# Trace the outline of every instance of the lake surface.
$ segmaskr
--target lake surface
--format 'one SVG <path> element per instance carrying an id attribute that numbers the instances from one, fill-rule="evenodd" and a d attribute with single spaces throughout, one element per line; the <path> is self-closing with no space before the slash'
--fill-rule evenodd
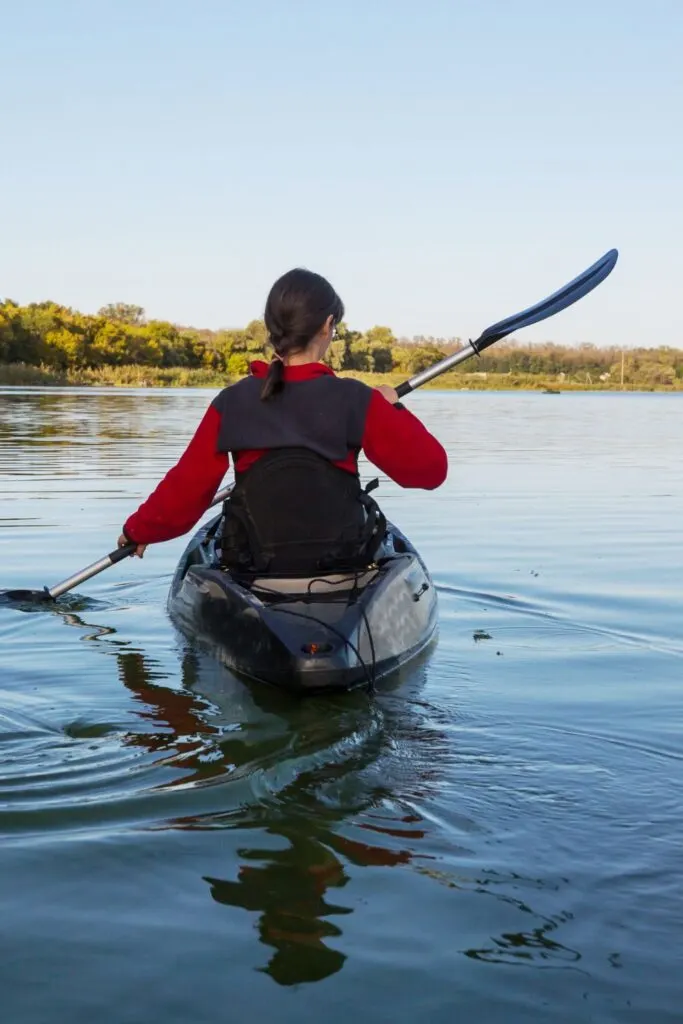
<path id="1" fill-rule="evenodd" d="M 421 549 L 439 586 L 439 644 L 418 665 L 380 686 L 378 694 L 300 701 L 237 680 L 173 628 L 164 609 L 170 578 L 186 539 L 157 546 L 83 585 L 51 610 L 0 607 L 0 1001 L 7 1024 L 141 1024 L 212 1024 L 220 1021 L 449 1023 L 680 1022 L 683 1014 L 683 973 L 680 968 L 683 866 L 683 395 L 569 395 L 426 392 L 407 400 L 450 450 L 450 479 L 436 493 L 404 492 L 384 479 L 378 494 L 387 513 Z M 52 585 L 113 548 L 122 523 L 179 455 L 212 396 L 210 391 L 0 390 L 0 588 Z"/>

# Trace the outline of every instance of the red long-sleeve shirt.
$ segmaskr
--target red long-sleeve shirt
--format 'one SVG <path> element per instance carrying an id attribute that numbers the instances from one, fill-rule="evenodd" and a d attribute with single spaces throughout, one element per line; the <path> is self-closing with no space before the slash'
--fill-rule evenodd
<path id="1" fill-rule="evenodd" d="M 209 507 L 229 467 L 229 456 L 217 448 L 221 416 L 213 404 L 207 410 L 187 448 L 177 463 L 165 476 L 149 497 L 125 523 L 124 534 L 138 545 L 171 540 L 189 531 Z M 362 449 L 368 460 L 398 484 L 407 488 L 433 489 L 443 484 L 447 474 L 447 455 L 442 446 L 415 416 L 406 409 L 394 406 L 374 389 L 369 402 L 362 441 Z M 334 371 L 320 363 L 285 366 L 285 381 L 305 381 Z M 235 452 L 235 470 L 241 473 L 265 453 L 261 450 Z M 347 457 L 336 465 L 353 473 L 357 471 L 356 453 L 350 450 Z M 264 378 L 269 370 L 266 362 L 251 363 L 251 375 Z"/>

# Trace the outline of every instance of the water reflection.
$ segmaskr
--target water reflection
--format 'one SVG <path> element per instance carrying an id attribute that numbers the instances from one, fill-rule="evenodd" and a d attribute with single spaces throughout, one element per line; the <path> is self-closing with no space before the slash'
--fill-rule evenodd
<path id="1" fill-rule="evenodd" d="M 300 701 L 271 688 L 239 680 L 217 662 L 183 639 L 178 659 L 155 658 L 134 647 L 106 621 L 106 610 L 74 597 L 43 610 L 45 617 L 79 631 L 81 640 L 115 662 L 118 680 L 130 698 L 119 723 L 105 722 L 105 702 L 98 708 L 95 698 L 88 721 L 70 721 L 60 729 L 64 740 L 51 750 L 56 773 L 74 772 L 72 748 L 80 752 L 79 794 L 87 790 L 91 814 L 104 827 L 108 815 L 104 791 L 97 812 L 99 786 L 149 803 L 143 827 L 154 832 L 180 830 L 196 833 L 223 830 L 265 839 L 241 845 L 224 876 L 203 876 L 211 898 L 222 905 L 258 915 L 258 936 L 270 953 L 259 968 L 281 986 L 317 981 L 341 970 L 348 955 L 335 946 L 343 937 L 343 918 L 358 910 L 354 901 L 340 897 L 350 879 L 350 868 L 397 867 L 430 859 L 430 852 L 419 853 L 428 831 L 420 815 L 400 805 L 391 768 L 398 750 L 410 747 L 409 779 L 402 767 L 398 777 L 414 791 L 430 789 L 439 780 L 438 751 L 447 749 L 444 735 L 425 722 L 417 696 L 424 682 L 424 669 L 393 681 L 375 701 L 363 693 Z M 74 794 L 68 791 L 58 794 L 60 818 L 82 828 L 71 802 Z M 126 751 L 137 751 L 145 758 L 133 776 Z M 99 766 L 98 744 L 109 753 L 106 776 Z M 24 801 L 30 803 L 31 772 L 27 773 Z M 182 796 L 183 812 L 174 807 L 174 795 Z M 87 772 L 97 764 L 97 769 L 88 785 Z M 47 804 L 56 795 L 43 792 Z"/>
<path id="2" fill-rule="evenodd" d="M 144 748 L 148 753 L 165 753 L 164 763 L 183 768 L 182 773 L 161 785 L 166 786 L 194 784 L 214 778 L 227 771 L 223 757 L 208 757 L 208 751 L 214 749 L 213 739 L 221 734 L 221 729 L 207 720 L 207 703 L 190 690 L 193 674 L 183 671 L 183 689 L 173 689 L 168 686 L 168 673 L 139 651 L 123 651 L 116 654 L 121 682 L 132 695 L 136 703 L 134 711 L 141 724 L 140 730 L 128 731 L 123 738 L 125 745 Z M 183 663 L 184 671 L 192 662 L 186 658 Z"/>
<path id="3" fill-rule="evenodd" d="M 252 804 L 236 817 L 234 810 L 176 817 L 154 827 L 198 831 L 221 829 L 253 831 L 276 838 L 278 845 L 241 847 L 236 879 L 204 876 L 215 902 L 257 914 L 259 941 L 275 951 L 261 969 L 281 986 L 318 981 L 342 969 L 347 956 L 329 943 L 342 936 L 341 924 L 333 920 L 354 913 L 354 905 L 329 896 L 330 890 L 341 891 L 349 881 L 348 867 L 391 867 L 410 864 L 419 853 L 414 846 L 427 835 L 419 814 L 392 814 L 393 790 L 373 768 L 391 751 L 396 739 L 391 717 L 360 693 L 338 699 L 300 702 L 268 688 L 240 681 L 205 655 L 189 649 L 182 659 L 183 690 L 175 692 L 158 683 L 163 674 L 156 671 L 149 659 L 134 651 L 117 654 L 122 681 L 145 706 L 137 714 L 155 727 L 130 736 L 126 739 L 156 752 L 173 750 L 173 762 L 183 766 L 183 784 L 242 772 L 253 773 Z M 422 759 L 422 783 L 433 783 L 438 776 L 431 753 L 425 749 Z M 413 738 L 431 744 L 437 736 L 416 719 L 411 728 Z M 284 785 L 262 784 L 263 772 L 286 776 Z M 363 830 L 366 840 L 343 835 L 349 826 Z M 207 738 L 211 740 L 217 756 L 207 763 Z M 372 809 L 382 806 L 386 809 L 373 820 Z M 403 719 L 400 731 L 412 726 Z"/>
<path id="4" fill-rule="evenodd" d="M 141 807 L 138 826 L 151 833 L 231 834 L 238 842 L 226 858 L 225 870 L 201 875 L 209 898 L 229 911 L 239 910 L 255 916 L 258 939 L 266 953 L 256 968 L 281 986 L 318 982 L 342 970 L 350 954 L 344 921 L 365 907 L 351 891 L 356 869 L 385 868 L 414 871 L 456 892 L 492 898 L 515 914 L 529 918 L 529 926 L 488 931 L 488 941 L 453 947 L 453 953 L 481 963 L 576 967 L 581 954 L 559 942 L 556 934 L 571 914 L 541 915 L 514 893 L 523 887 L 541 893 L 548 889 L 543 881 L 474 869 L 470 876 L 448 874 L 437 867 L 439 824 L 421 808 L 438 803 L 443 785 L 452 787 L 482 752 L 460 749 L 454 734 L 452 717 L 424 697 L 425 665 L 384 685 L 374 699 L 362 694 L 298 701 L 275 690 L 239 680 L 223 666 L 185 641 L 177 657 L 153 657 L 134 647 L 111 625 L 98 624 L 106 612 L 74 599 L 46 613 L 81 631 L 81 640 L 115 661 L 118 679 L 129 698 L 122 721 L 113 725 L 95 703 L 90 721 L 66 723 L 59 746 L 49 733 L 54 774 L 75 784 L 51 793 L 44 767 L 36 780 L 23 771 L 26 792 L 17 792 L 27 806 L 37 803 L 30 787 L 38 785 L 47 804 L 52 800 L 71 829 L 84 827 L 72 802 L 87 793 L 89 827 L 107 827 L 107 796 L 112 793 Z M 460 816 L 460 838 L 476 834 L 478 825 Z M 458 836 L 449 836 L 449 863 L 459 861 Z M 125 751 L 143 755 L 140 769 Z M 470 864 L 474 850 L 461 848 Z M 98 747 L 107 753 L 106 771 Z M 32 805 L 20 822 L 36 813 Z"/>
<path id="5" fill-rule="evenodd" d="M 325 844 L 313 836 L 299 834 L 293 829 L 280 828 L 277 833 L 289 842 L 285 849 L 276 851 L 252 849 L 240 853 L 245 859 L 264 861 L 259 868 L 246 863 L 239 867 L 237 882 L 205 876 L 213 899 L 220 903 L 259 914 L 258 931 L 260 942 L 276 950 L 265 967 L 259 968 L 282 986 L 321 980 L 341 970 L 347 958 L 344 953 L 327 945 L 325 940 L 341 937 L 343 931 L 328 918 L 352 913 L 353 908 L 325 900 L 329 888 L 341 889 L 348 883 L 349 877 L 340 861 Z"/>
<path id="6" fill-rule="evenodd" d="M 549 937 L 549 933 L 557 929 L 559 922 L 550 922 L 525 932 L 504 933 L 498 938 L 492 938 L 492 945 L 484 948 L 464 950 L 464 954 L 469 958 L 493 964 L 511 964 L 532 966 L 539 961 L 548 963 L 560 960 L 570 964 L 578 962 L 582 955 L 577 951 L 562 945 Z M 563 920 L 569 920 L 572 915 L 567 915 Z"/>
<path id="7" fill-rule="evenodd" d="M 427 835 L 419 815 L 391 813 L 392 789 L 373 768 L 393 749 L 391 718 L 384 715 L 363 695 L 351 695 L 338 701 L 298 702 L 266 688 L 240 682 L 243 693 L 258 713 L 249 724 L 248 718 L 218 741 L 225 771 L 263 770 L 269 765 L 277 775 L 283 762 L 288 762 L 290 780 L 282 786 L 254 785 L 254 803 L 238 817 L 231 811 L 175 818 L 160 826 L 190 831 L 223 829 L 255 831 L 276 839 L 276 844 L 240 847 L 237 879 L 203 876 L 212 898 L 220 904 L 258 914 L 259 941 L 274 951 L 261 970 L 283 986 L 318 981 L 341 970 L 348 956 L 329 942 L 342 937 L 341 918 L 355 912 L 354 904 L 330 896 L 330 890 L 341 891 L 349 881 L 348 867 L 391 867 L 408 864 L 421 855 L 413 846 Z M 217 701 L 216 683 L 223 679 L 228 702 L 237 682 L 226 670 L 193 652 L 185 658 L 184 682 L 197 694 L 203 687 L 211 693 L 209 707 Z M 365 841 L 344 835 L 345 827 L 362 829 L 368 837 Z M 381 806 L 385 809 L 373 822 L 372 809 Z M 391 840 L 400 840 L 399 848 L 391 848 Z"/>
<path id="8" fill-rule="evenodd" d="M 334 829 L 329 821 L 318 825 L 310 818 L 268 825 L 263 831 L 286 841 L 283 848 L 242 848 L 239 856 L 248 862 L 239 866 L 237 881 L 205 876 L 212 896 L 217 902 L 259 914 L 258 932 L 262 943 L 275 949 L 266 966 L 261 969 L 282 986 L 317 981 L 341 970 L 347 958 L 345 954 L 327 945 L 325 940 L 342 937 L 342 928 L 328 919 L 335 916 L 352 914 L 355 907 L 327 900 L 328 889 L 342 889 L 349 881 L 346 863 L 359 867 L 395 866 L 409 864 L 416 855 L 408 848 L 395 851 L 382 846 L 352 840 L 337 831 L 359 813 L 349 814 L 341 807 Z M 424 829 L 409 833 L 412 841 L 425 837 Z M 400 830 L 376 829 L 397 835 Z"/>
<path id="9" fill-rule="evenodd" d="M 79 391 L 51 389 L 45 391 L 17 390 L 0 391 L 0 473 L 5 477 L 41 478 L 47 476 L 81 478 L 94 475 L 103 480 L 112 475 L 119 477 L 129 472 L 130 444 L 144 439 L 146 459 L 157 448 L 165 451 L 165 460 L 169 461 L 168 440 L 187 441 L 205 404 L 210 400 L 210 393 L 183 395 L 179 405 L 176 397 L 163 391 L 146 393 L 143 402 L 139 393 L 114 390 L 83 389 Z M 175 409 L 172 417 L 167 414 L 171 403 Z M 45 459 L 45 452 L 49 452 L 49 463 Z"/>

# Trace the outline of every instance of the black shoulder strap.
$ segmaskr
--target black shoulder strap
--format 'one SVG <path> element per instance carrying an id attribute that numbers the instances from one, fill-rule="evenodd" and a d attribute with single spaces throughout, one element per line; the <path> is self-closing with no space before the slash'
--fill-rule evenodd
<path id="1" fill-rule="evenodd" d="M 387 524 L 386 518 L 378 504 L 370 495 L 372 491 L 379 487 L 379 478 L 373 478 L 366 485 L 359 495 L 359 499 L 366 512 L 366 519 L 363 534 L 363 542 L 369 560 L 373 562 L 386 535 Z"/>

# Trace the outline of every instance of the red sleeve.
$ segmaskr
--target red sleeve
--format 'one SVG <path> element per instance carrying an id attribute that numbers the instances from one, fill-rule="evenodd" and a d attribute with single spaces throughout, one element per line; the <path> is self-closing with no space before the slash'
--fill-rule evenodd
<path id="1" fill-rule="evenodd" d="M 210 406 L 188 446 L 178 462 L 166 475 L 151 495 L 126 522 L 123 529 L 129 539 L 139 544 L 155 543 L 172 539 L 183 534 L 193 527 L 210 505 L 229 465 L 229 455 L 219 453 L 217 448 L 220 414 L 214 407 Z"/>
<path id="2" fill-rule="evenodd" d="M 447 454 L 442 446 L 415 416 L 405 408 L 398 408 L 386 400 L 380 392 L 373 390 L 366 419 L 362 447 L 368 459 L 398 484 L 407 488 L 435 489 L 445 481 L 448 468 Z"/>

